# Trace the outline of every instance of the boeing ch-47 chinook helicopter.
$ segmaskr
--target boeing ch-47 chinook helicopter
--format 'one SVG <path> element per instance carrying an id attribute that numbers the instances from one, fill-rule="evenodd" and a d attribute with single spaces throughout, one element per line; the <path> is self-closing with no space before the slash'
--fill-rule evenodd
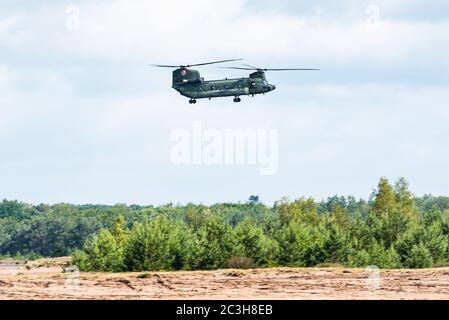
<path id="1" fill-rule="evenodd" d="M 206 81 L 200 75 L 199 71 L 188 68 L 193 67 L 237 61 L 241 61 L 243 59 L 231 59 L 205 63 L 178 66 L 172 65 L 151 65 L 151 66 L 163 68 L 177 68 L 173 73 L 172 88 L 179 92 L 183 96 L 190 98 L 189 103 L 195 105 L 198 99 L 209 99 L 221 97 L 234 97 L 234 103 L 242 102 L 240 96 L 249 95 L 253 97 L 258 94 L 265 94 L 276 89 L 276 85 L 269 84 L 264 73 L 270 71 L 317 71 L 320 69 L 299 69 L 295 68 L 283 69 L 274 69 L 258 68 L 248 65 L 244 67 L 222 67 L 229 69 L 254 71 L 248 78 L 244 78 L 217 80 Z"/>

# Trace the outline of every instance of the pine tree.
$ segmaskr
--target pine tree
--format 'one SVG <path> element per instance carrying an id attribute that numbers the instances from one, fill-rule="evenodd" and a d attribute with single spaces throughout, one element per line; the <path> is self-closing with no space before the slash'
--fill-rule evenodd
<path id="1" fill-rule="evenodd" d="M 129 239 L 124 252 L 124 262 L 127 270 L 134 271 L 161 271 L 178 270 L 184 267 L 185 262 L 183 253 L 183 247 L 181 242 L 183 229 L 180 222 L 174 222 L 164 217 L 157 217 L 156 219 L 135 225 L 130 234 Z"/>
<path id="2" fill-rule="evenodd" d="M 115 239 L 118 245 L 119 245 L 123 248 L 127 240 L 128 235 L 128 231 L 126 227 L 126 222 L 123 216 L 119 216 L 111 230 L 111 233 Z"/>
<path id="3" fill-rule="evenodd" d="M 81 269 L 79 270 L 90 271 L 118 272 L 123 270 L 123 253 L 115 238 L 108 230 L 104 229 L 98 234 L 87 240 L 84 246 L 83 252 L 76 252 L 74 255 L 73 263 Z"/>
<path id="4" fill-rule="evenodd" d="M 409 219 L 415 223 L 416 223 L 419 218 L 419 214 L 415 202 L 414 198 L 412 194 L 409 190 L 409 185 L 405 178 L 400 178 L 396 183 L 394 189 L 396 196 L 397 209 L 404 215 Z"/>
<path id="5" fill-rule="evenodd" d="M 441 222 L 436 221 L 428 226 L 424 228 L 424 232 L 422 238 L 423 243 L 425 243 L 426 247 L 429 251 L 432 257 L 432 261 L 437 264 L 444 264 L 446 260 L 447 256 L 447 252 L 449 248 L 449 239 L 448 235 L 443 234 L 443 229 L 442 231 Z"/>
<path id="6" fill-rule="evenodd" d="M 374 265 L 380 268 L 387 268 L 391 269 L 396 268 L 400 268 L 401 264 L 400 258 L 393 246 L 387 249 L 380 243 L 376 241 L 373 241 L 368 252 L 370 257 L 370 265 Z"/>
<path id="7" fill-rule="evenodd" d="M 377 192 L 375 195 L 375 199 L 373 205 L 373 212 L 378 215 L 386 215 L 391 213 L 396 210 L 396 195 L 392 187 L 389 182 L 386 178 L 382 178 L 379 183 Z"/>
<path id="8" fill-rule="evenodd" d="M 300 198 L 291 203 L 285 198 L 276 208 L 279 215 L 280 219 L 283 224 L 287 224 L 292 221 L 301 222 L 317 225 L 319 221 L 317 207 L 313 199 Z"/>
<path id="9" fill-rule="evenodd" d="M 347 238 L 345 237 L 342 225 L 347 228 L 349 221 L 345 219 L 339 220 L 344 222 L 337 223 L 338 219 L 332 218 L 322 223 L 324 223 L 320 231 L 325 235 L 325 240 L 323 246 L 323 250 L 325 253 L 325 262 L 334 263 L 344 263 L 345 259 L 345 248 L 348 244 Z"/>
<path id="10" fill-rule="evenodd" d="M 350 247 L 348 248 L 347 261 L 347 265 L 350 267 L 357 268 L 366 267 L 370 265 L 370 262 L 371 258 L 369 253 L 365 249 L 361 249 Z"/>
<path id="11" fill-rule="evenodd" d="M 326 241 L 326 235 L 323 229 L 318 227 L 308 225 L 296 221 L 292 221 L 286 226 L 282 228 L 277 236 L 280 248 L 280 264 L 302 267 L 310 267 L 326 261 L 327 257 L 325 245 Z"/>
<path id="12" fill-rule="evenodd" d="M 349 226 L 350 221 L 348 215 L 347 210 L 339 205 L 335 205 L 337 206 L 334 206 L 330 214 L 331 218 L 332 218 L 333 222 L 341 228 L 345 228 Z"/>
<path id="13" fill-rule="evenodd" d="M 279 250 L 277 243 L 273 240 L 268 238 L 261 227 L 257 225 L 253 219 L 246 219 L 238 225 L 235 231 L 235 234 L 238 245 L 238 255 L 250 258 L 259 266 L 275 266 L 277 263 L 277 257 Z"/>
<path id="14" fill-rule="evenodd" d="M 200 246 L 203 253 L 200 259 L 199 266 L 200 269 L 219 269 L 225 267 L 227 260 L 236 255 L 237 244 L 234 231 L 229 225 L 217 218 L 213 218 L 208 220 L 205 226 L 201 228 L 197 231 Z"/>
<path id="15" fill-rule="evenodd" d="M 432 266 L 433 264 L 433 260 L 430 252 L 426 246 L 421 242 L 420 243 L 416 245 L 416 244 L 412 246 L 411 250 L 406 262 L 406 265 L 411 268 L 428 268 Z"/>

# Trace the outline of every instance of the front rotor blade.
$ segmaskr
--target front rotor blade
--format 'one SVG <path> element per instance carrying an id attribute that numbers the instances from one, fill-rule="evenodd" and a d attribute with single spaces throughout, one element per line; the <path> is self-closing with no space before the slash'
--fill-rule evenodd
<path id="1" fill-rule="evenodd" d="M 320 71 L 320 69 L 303 69 L 293 68 L 290 68 L 286 69 L 262 69 L 260 70 L 269 71 Z"/>
<path id="2" fill-rule="evenodd" d="M 245 70 L 250 71 L 257 70 L 257 69 L 238 67 L 221 67 L 219 68 L 228 69 L 241 70 Z"/>
<path id="3" fill-rule="evenodd" d="M 252 70 L 259 70 L 261 69 L 248 64 L 242 64 L 245 66 L 251 69 Z"/>
<path id="4" fill-rule="evenodd" d="M 196 64 L 188 65 L 187 67 L 203 66 L 206 65 L 216 64 L 229 62 L 240 61 L 244 59 L 230 59 L 228 60 L 224 60 L 211 62 Z"/>
<path id="5" fill-rule="evenodd" d="M 178 68 L 181 66 L 167 65 L 159 65 L 158 65 L 151 64 L 146 66 L 149 66 L 163 68 Z"/>

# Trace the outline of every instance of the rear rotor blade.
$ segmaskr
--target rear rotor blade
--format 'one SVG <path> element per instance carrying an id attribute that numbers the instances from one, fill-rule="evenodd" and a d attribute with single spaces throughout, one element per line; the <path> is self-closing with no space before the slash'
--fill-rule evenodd
<path id="1" fill-rule="evenodd" d="M 320 71 L 320 69 L 305 69 L 301 68 L 301 69 L 297 68 L 293 68 L 273 69 L 269 69 L 259 68 L 253 67 L 249 65 L 245 65 L 249 67 L 222 67 L 220 68 L 229 69 L 241 70 L 256 71 L 264 72 L 271 71 Z"/>

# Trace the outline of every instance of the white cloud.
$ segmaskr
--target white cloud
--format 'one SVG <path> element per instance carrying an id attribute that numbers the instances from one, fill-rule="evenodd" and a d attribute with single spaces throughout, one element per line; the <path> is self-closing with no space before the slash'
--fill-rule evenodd
<path id="1" fill-rule="evenodd" d="M 4 19 L 0 19 L 0 38 L 1 42 L 0 43 L 4 45 L 7 44 L 12 44 L 17 42 L 17 35 L 14 35 L 14 33 L 13 29 L 17 28 L 18 24 L 18 22 L 16 18 L 12 17 L 9 17 Z"/>
<path id="2" fill-rule="evenodd" d="M 81 1 L 81 30 L 67 30 L 65 6 L 60 4 L 10 11 L 0 22 L 0 42 L 2 61 L 0 68 L 0 138 L 6 157 L 1 159 L 0 174 L 12 183 L 0 193 L 25 200 L 35 196 L 35 190 L 22 187 L 30 180 L 44 181 L 49 174 L 51 183 L 44 183 L 36 201 L 94 201 L 104 202 L 131 201 L 146 203 L 176 200 L 205 201 L 204 195 L 214 191 L 213 181 L 219 181 L 224 193 L 215 193 L 213 201 L 241 200 L 238 195 L 253 186 L 234 187 L 236 179 L 255 182 L 273 201 L 287 194 L 294 197 L 302 193 L 320 197 L 338 192 L 359 194 L 368 191 L 382 174 L 406 175 L 416 183 L 426 181 L 423 172 L 430 167 L 435 189 L 428 183 L 426 192 L 437 192 L 446 186 L 437 181 L 449 179 L 445 165 L 449 159 L 447 148 L 449 113 L 446 105 L 449 98 L 449 89 L 445 83 L 418 85 L 420 77 L 415 74 L 408 86 L 388 81 L 400 67 L 415 70 L 436 66 L 443 75 L 448 66 L 446 37 L 449 27 L 446 20 L 428 21 L 394 20 L 383 14 L 379 26 L 366 25 L 366 16 L 354 14 L 338 16 L 300 15 L 296 12 L 252 12 L 240 1 L 160 1 L 109 1 Z M 312 84 L 295 76 L 278 85 L 276 92 L 264 97 L 243 97 L 243 104 L 233 104 L 231 98 L 200 102 L 195 106 L 189 106 L 186 99 L 169 88 L 170 70 L 150 70 L 138 74 L 130 65 L 142 66 L 147 63 L 186 63 L 230 57 L 247 58 L 250 64 L 298 64 L 352 69 L 342 76 L 324 69 Z M 205 127 L 221 130 L 243 128 L 279 129 L 281 142 L 281 176 L 259 181 L 254 172 L 235 168 L 173 168 L 169 162 L 169 138 L 171 130 L 191 128 L 193 121 L 202 121 Z M 375 82 L 366 73 L 367 85 L 349 80 L 366 66 L 381 70 Z M 108 89 L 107 76 L 100 73 L 110 67 L 112 74 L 124 65 L 117 77 L 122 91 L 119 95 Z M 104 94 L 97 93 L 99 87 L 107 88 Z M 207 70 L 206 77 L 214 76 L 214 71 Z M 269 75 L 274 82 L 281 75 Z M 193 186 L 200 178 L 204 185 Z M 85 85 L 93 93 L 82 91 Z M 66 63 L 77 70 L 66 69 Z M 142 90 L 133 90 L 138 84 Z M 60 181 L 68 183 L 61 188 Z"/>
<path id="3" fill-rule="evenodd" d="M 445 61 L 448 45 L 443 41 L 449 30 L 449 21 L 421 22 L 394 20 L 381 16 L 379 24 L 375 27 L 369 24 L 371 17 L 363 14 L 350 18 L 343 14 L 330 19 L 316 15 L 301 17 L 286 13 L 254 13 L 244 5 L 244 1 L 235 0 L 214 2 L 205 0 L 194 1 L 172 0 L 160 2 L 156 5 L 153 1 L 141 0 L 132 1 L 115 0 L 99 2 L 82 1 L 80 5 L 81 13 L 81 30 L 70 31 L 65 26 L 66 14 L 65 7 L 61 5 L 43 7 L 34 11 L 21 14 L 20 24 L 14 16 L 6 20 L 6 25 L 14 24 L 18 34 L 27 35 L 32 33 L 33 37 L 20 37 L 9 33 L 5 36 L 10 39 L 20 39 L 21 49 L 34 50 L 44 58 L 43 49 L 48 57 L 59 58 L 63 55 L 73 59 L 95 59 L 104 61 L 144 63 L 149 62 L 186 63 L 216 57 L 244 57 L 253 61 L 284 60 L 309 61 L 336 64 L 374 63 L 381 65 L 395 66 L 408 64 L 419 55 Z M 391 5 L 383 3 L 381 7 L 391 10 Z M 346 9 L 351 11 L 353 4 Z"/>
<path id="4" fill-rule="evenodd" d="M 441 49 L 447 48 L 447 44 L 442 44 L 438 39 L 444 38 L 449 30 L 449 22 L 431 23 L 422 22 L 418 23 L 397 21 L 381 20 L 379 26 L 374 28 L 367 23 L 367 16 L 354 21 L 326 20 L 313 18 L 300 18 L 284 14 L 273 15 L 269 13 L 254 15 L 250 12 L 241 12 L 241 1 L 212 2 L 208 1 L 189 2 L 181 1 L 169 1 L 157 6 L 156 12 L 148 9 L 148 1 L 134 2 L 132 7 L 123 1 L 114 1 L 91 10 L 87 4 L 84 10 L 83 25 L 79 39 L 80 50 L 85 55 L 97 55 L 100 59 L 123 60 L 133 59 L 140 60 L 181 60 L 205 59 L 211 56 L 241 56 L 256 60 L 285 59 L 333 61 L 339 63 L 373 62 L 390 65 L 410 62 L 410 58 L 421 52 L 428 53 L 432 46 L 434 56 L 443 58 L 445 54 L 440 50 L 435 51 L 435 44 Z M 66 42 L 67 48 L 73 49 L 74 43 Z"/>
<path id="5" fill-rule="evenodd" d="M 7 75 L 7 71 L 6 66 L 4 66 L 0 65 L 0 92 L 1 92 L 7 88 L 7 80 L 8 82 Z"/>
<path id="6" fill-rule="evenodd" d="M 68 80 L 60 73 L 44 69 L 32 69 L 16 68 L 0 65 L 0 138 L 9 139 L 14 138 L 14 134 L 26 130 L 29 125 L 45 125 L 54 121 L 54 117 L 68 111 L 70 98 L 73 94 L 72 87 Z"/>
<path id="7" fill-rule="evenodd" d="M 242 173 L 240 168 L 191 168 L 175 168 L 169 163 L 170 133 L 176 129 L 191 129 L 193 121 L 202 121 L 205 128 L 224 129 L 250 128 L 279 129 L 281 146 L 280 176 L 271 178 L 269 187 L 260 182 L 266 200 L 273 201 L 286 194 L 294 197 L 305 194 L 320 198 L 337 192 L 350 193 L 362 196 L 369 193 L 365 178 L 370 177 L 374 183 L 380 175 L 404 175 L 416 183 L 424 180 L 421 171 L 430 165 L 444 179 L 449 179 L 444 170 L 449 155 L 445 146 L 449 132 L 446 125 L 449 119 L 445 103 L 449 98 L 449 88 L 418 89 L 406 86 L 394 88 L 375 85 L 318 85 L 301 88 L 308 96 L 297 95 L 296 100 L 278 102 L 276 93 L 271 96 L 244 99 L 244 104 L 234 104 L 227 99 L 200 102 L 194 107 L 188 105 L 184 99 L 173 92 L 122 98 L 105 97 L 91 101 L 69 91 L 54 97 L 44 95 L 39 90 L 23 96 L 18 92 L 11 109 L 1 108 L 1 113 L 15 110 L 14 117 L 9 116 L 7 122 L 14 132 L 0 133 L 0 139 L 9 141 L 4 150 L 11 156 L 2 160 L 2 175 L 7 178 L 14 172 L 27 172 L 27 177 L 20 175 L 19 180 L 23 183 L 28 179 L 39 179 L 48 174 L 52 183 L 44 185 L 48 193 L 42 192 L 41 199 L 35 198 L 35 193 L 22 188 L 23 184 L 14 184 L 4 191 L 5 196 L 36 201 L 96 201 L 110 203 L 118 201 L 145 203 L 155 203 L 180 200 L 206 201 L 201 185 L 186 191 L 186 185 L 194 175 L 206 183 L 213 176 L 221 181 L 221 188 L 229 188 L 231 193 L 215 194 L 212 201 L 239 200 L 238 193 L 232 185 L 236 178 L 258 179 L 256 170 Z M 29 148 L 16 154 L 10 150 Z M 62 182 L 68 183 L 61 188 L 57 186 Z M 51 88 L 45 88 L 44 92 L 51 92 Z M 15 79 L 23 82 L 24 76 Z"/>

